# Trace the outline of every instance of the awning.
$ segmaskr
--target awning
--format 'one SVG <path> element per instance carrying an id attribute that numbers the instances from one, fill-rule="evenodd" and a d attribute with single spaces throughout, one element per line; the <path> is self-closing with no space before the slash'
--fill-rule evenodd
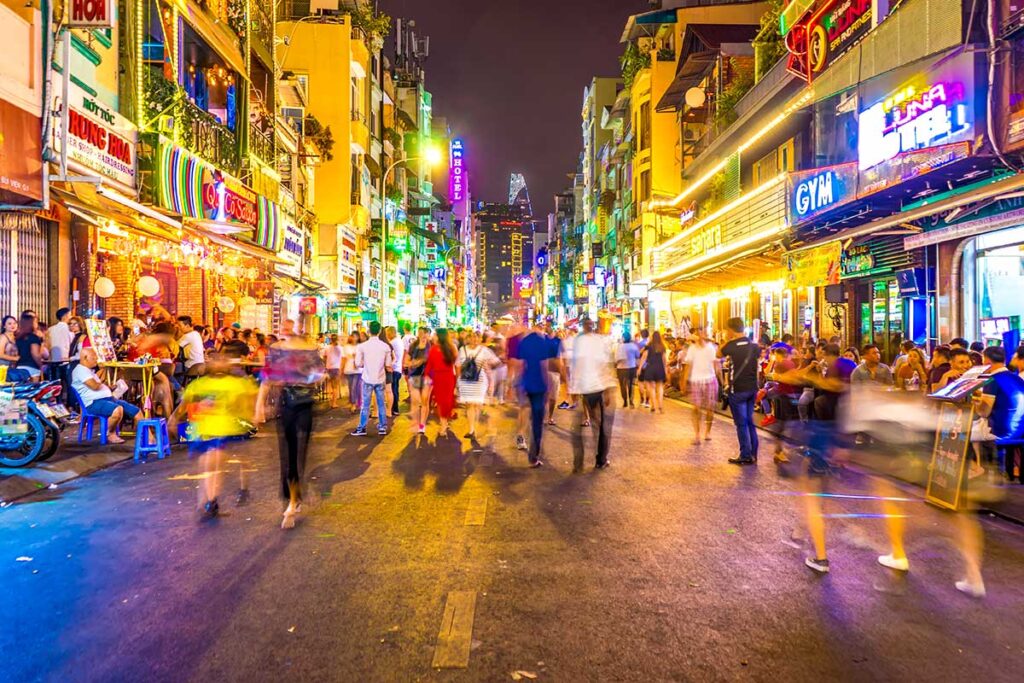
<path id="1" fill-rule="evenodd" d="M 85 220 L 97 223 L 99 219 L 111 221 L 146 235 L 173 242 L 179 242 L 181 222 L 165 216 L 162 221 L 155 220 L 110 197 L 119 195 L 109 195 L 102 193 L 97 185 L 90 183 L 64 183 L 63 185 L 51 184 L 52 197 L 68 208 L 71 213 Z M 156 213 L 155 209 L 148 207 L 141 207 Z M 177 228 L 173 227 L 173 223 L 177 224 Z"/>
<path id="2" fill-rule="evenodd" d="M 784 271 L 781 265 L 780 250 L 770 250 L 753 253 L 741 258 L 731 260 L 721 265 L 712 266 L 698 273 L 675 280 L 666 285 L 660 285 L 656 288 L 660 290 L 682 292 L 696 296 L 712 294 L 717 290 L 721 290 L 739 287 L 768 279 L 783 279 Z"/>
<path id="3" fill-rule="evenodd" d="M 275 272 L 270 275 L 272 280 L 283 290 L 293 293 L 299 292 L 310 293 L 314 293 L 323 291 L 327 289 L 325 285 L 305 277 L 296 277 L 281 273 Z"/>
<path id="4" fill-rule="evenodd" d="M 687 90 L 700 83 L 713 66 L 724 44 L 750 45 L 760 31 L 760 26 L 752 24 L 689 24 L 686 28 L 680 51 L 680 56 L 675 79 L 656 106 L 656 111 L 661 112 L 676 110 L 682 105 Z"/>
<path id="5" fill-rule="evenodd" d="M 630 16 L 620 39 L 620 43 L 625 43 L 643 37 L 653 37 L 663 25 L 677 23 L 677 13 L 675 9 L 663 9 Z"/>
<path id="6" fill-rule="evenodd" d="M 248 73 L 242 53 L 237 38 L 225 24 L 219 22 L 215 23 L 210 14 L 203 10 L 199 4 L 181 3 L 178 8 L 185 13 L 188 25 L 219 55 L 224 58 L 240 79 L 248 79 Z"/>
<path id="7" fill-rule="evenodd" d="M 286 264 L 287 262 L 279 258 L 274 254 L 260 247 L 253 245 L 213 232 L 203 229 L 200 225 L 186 224 L 184 229 L 190 234 L 207 239 L 211 242 L 223 247 L 234 250 L 245 255 L 265 262 Z"/>

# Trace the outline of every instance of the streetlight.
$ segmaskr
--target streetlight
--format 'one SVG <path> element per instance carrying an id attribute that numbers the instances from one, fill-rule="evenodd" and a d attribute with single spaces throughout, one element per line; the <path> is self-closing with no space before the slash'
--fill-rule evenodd
<path id="1" fill-rule="evenodd" d="M 442 151 L 430 145 L 422 156 L 409 157 L 397 160 L 388 166 L 381 178 L 380 190 L 382 227 L 381 244 L 381 275 L 380 298 L 380 323 L 384 325 L 385 311 L 385 303 L 388 285 L 387 278 L 387 257 L 388 223 L 386 207 L 386 185 L 388 177 L 397 166 L 411 162 L 425 160 L 432 166 L 437 165 L 442 159 Z"/>

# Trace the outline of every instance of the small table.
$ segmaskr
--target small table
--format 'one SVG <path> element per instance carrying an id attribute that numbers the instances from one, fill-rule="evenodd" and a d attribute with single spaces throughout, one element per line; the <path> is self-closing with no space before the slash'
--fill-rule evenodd
<path id="1" fill-rule="evenodd" d="M 142 410 L 144 418 L 148 418 L 152 409 L 151 395 L 154 375 L 161 365 L 159 362 L 139 363 L 123 362 L 100 363 L 100 367 L 113 370 L 113 377 L 108 379 L 108 384 L 113 385 L 123 374 L 128 375 L 130 371 L 141 371 L 139 379 L 142 384 L 143 403 Z M 134 376 L 127 379 L 136 379 Z"/>

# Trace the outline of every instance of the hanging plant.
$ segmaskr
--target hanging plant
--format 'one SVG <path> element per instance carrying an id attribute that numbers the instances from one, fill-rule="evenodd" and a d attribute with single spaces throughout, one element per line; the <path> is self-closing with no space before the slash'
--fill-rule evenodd
<path id="1" fill-rule="evenodd" d="M 320 156 L 323 161 L 329 161 L 333 159 L 332 151 L 334 146 L 334 140 L 333 135 L 329 126 L 324 126 L 311 114 L 307 114 L 304 123 L 304 132 L 305 136 L 319 152 Z"/>
<path id="2" fill-rule="evenodd" d="M 645 68 L 649 68 L 651 61 L 650 54 L 641 51 L 635 42 L 630 42 L 627 46 L 624 53 L 620 59 L 624 84 L 626 89 L 631 88 L 634 79 L 638 72 Z"/>

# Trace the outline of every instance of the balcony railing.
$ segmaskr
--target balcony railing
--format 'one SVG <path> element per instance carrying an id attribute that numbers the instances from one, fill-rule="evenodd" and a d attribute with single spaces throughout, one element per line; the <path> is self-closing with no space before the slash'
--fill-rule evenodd
<path id="1" fill-rule="evenodd" d="M 238 143 L 235 134 L 225 126 L 217 121 L 216 117 L 201 109 L 189 100 L 183 88 L 154 71 L 148 70 L 145 77 L 146 97 L 146 113 L 155 128 L 160 116 L 169 116 L 173 120 L 179 143 L 192 152 L 229 173 L 237 173 L 240 167 Z"/>
<path id="2" fill-rule="evenodd" d="M 274 27 L 274 23 L 269 11 L 263 3 L 255 2 L 251 4 L 251 11 L 250 15 L 251 29 L 250 34 L 253 41 L 257 42 L 265 48 L 269 54 L 273 54 Z"/>
<path id="3" fill-rule="evenodd" d="M 239 169 L 239 152 L 236 136 L 225 126 L 219 123 L 214 116 L 201 109 L 185 97 L 181 97 L 178 109 L 180 118 L 179 131 L 183 145 L 191 151 L 220 168 L 236 174 Z"/>
<path id="4" fill-rule="evenodd" d="M 274 166 L 276 160 L 274 140 L 271 135 L 264 132 L 257 126 L 250 124 L 249 131 L 249 152 L 265 163 L 270 166 Z"/>

